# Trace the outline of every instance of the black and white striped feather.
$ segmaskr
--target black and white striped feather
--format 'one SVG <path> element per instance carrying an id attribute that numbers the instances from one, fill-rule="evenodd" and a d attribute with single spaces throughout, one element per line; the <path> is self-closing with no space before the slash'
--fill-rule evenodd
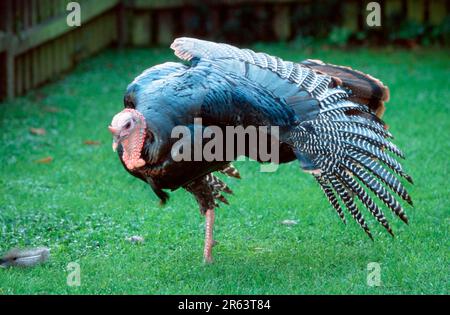
<path id="1" fill-rule="evenodd" d="M 308 154 L 315 166 L 315 176 L 328 199 L 335 209 L 340 213 L 340 206 L 333 197 L 332 190 L 336 192 L 341 201 L 364 230 L 370 236 L 370 232 L 355 202 L 355 196 L 365 206 L 382 226 L 393 236 L 393 233 L 381 208 L 364 189 L 369 189 L 382 203 L 407 224 L 408 219 L 401 204 L 383 184 L 384 184 L 404 200 L 412 205 L 411 197 L 398 179 L 388 169 L 411 182 L 411 177 L 404 171 L 401 165 L 388 151 L 400 157 L 404 157 L 403 153 L 393 144 L 389 140 L 389 135 L 382 130 L 383 126 L 375 120 L 371 120 L 362 116 L 346 115 L 344 109 L 355 108 L 363 113 L 374 115 L 358 104 L 352 104 L 346 100 L 329 105 L 322 104 L 323 108 L 316 119 L 302 122 L 291 135 L 293 143 L 299 152 Z"/>

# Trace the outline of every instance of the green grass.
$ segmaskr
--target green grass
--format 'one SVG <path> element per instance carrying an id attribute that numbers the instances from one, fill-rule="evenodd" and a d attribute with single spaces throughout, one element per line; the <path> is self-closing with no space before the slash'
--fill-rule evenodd
<path id="1" fill-rule="evenodd" d="M 416 184 L 408 187 L 415 202 L 415 208 L 406 207 L 411 222 L 409 227 L 387 212 L 397 238 L 392 238 L 365 212 L 376 238 L 372 243 L 350 217 L 346 226 L 341 223 L 310 176 L 300 171 L 297 162 L 281 166 L 276 173 L 260 173 L 255 162 L 236 162 L 243 177 L 241 181 L 226 179 L 236 194 L 230 198 L 231 205 L 222 207 L 217 213 L 215 263 L 207 266 L 202 264 L 203 220 L 192 197 L 181 190 L 172 193 L 170 203 L 162 209 L 147 186 L 127 174 L 111 149 L 111 137 L 106 128 L 114 114 L 122 109 L 122 95 L 127 84 L 145 68 L 175 58 L 168 49 L 132 49 L 121 52 L 110 50 L 81 64 L 71 73 L 59 81 L 11 102 L 1 104 L 0 209 L 0 252 L 15 247 L 49 246 L 53 252 L 48 264 L 31 269 L 0 269 L 0 294 L 82 293 L 219 294 L 325 294 L 355 293 L 360 294 L 449 293 L 449 193 L 450 69 L 449 51 L 421 50 L 412 52 L 389 49 L 340 51 L 315 49 L 307 51 L 281 45 L 259 45 L 255 48 L 293 60 L 318 58 L 332 63 L 350 65 L 382 79 L 391 88 L 391 98 L 384 117 L 396 137 L 395 141 L 408 157 L 403 166 L 414 176 Z M 381 263 L 381 287 L 371 287 L 366 284 L 368 262 Z M 68 287 L 66 265 L 73 261 L 81 265 L 81 287 Z M 146 237 L 143 245 L 131 244 L 124 239 L 132 234 Z M 30 135 L 29 127 L 46 128 L 46 136 Z M 298 224 L 289 228 L 279 223 L 285 219 L 298 219 Z M 53 163 L 39 164 L 34 161 L 52 155 Z M 101 141 L 100 146 L 88 146 L 82 143 L 88 139 Z M 43 111 L 44 106 L 57 107 L 61 111 L 54 113 Z"/>

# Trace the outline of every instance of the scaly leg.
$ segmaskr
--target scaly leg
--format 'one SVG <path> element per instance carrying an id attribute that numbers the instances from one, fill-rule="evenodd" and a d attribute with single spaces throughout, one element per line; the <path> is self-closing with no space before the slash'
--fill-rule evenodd
<path id="1" fill-rule="evenodd" d="M 205 228 L 205 235 L 204 256 L 204 262 L 207 263 L 212 263 L 212 247 L 214 246 L 213 233 L 213 229 L 215 217 L 215 210 L 213 209 L 208 209 L 205 215 L 206 219 Z"/>

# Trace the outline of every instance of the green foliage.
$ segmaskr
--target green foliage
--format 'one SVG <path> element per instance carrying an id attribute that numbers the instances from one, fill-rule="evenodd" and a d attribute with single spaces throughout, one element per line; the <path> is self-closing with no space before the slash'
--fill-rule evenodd
<path id="1" fill-rule="evenodd" d="M 390 35 L 390 39 L 393 40 L 397 40 L 416 39 L 424 35 L 425 29 L 426 29 L 424 25 L 415 21 L 404 21 L 400 26 L 398 30 L 393 31 Z"/>
<path id="2" fill-rule="evenodd" d="M 401 22 L 395 22 L 395 17 L 391 18 L 388 23 L 392 26 L 388 30 L 387 36 L 391 42 L 414 41 L 423 45 L 426 46 L 433 44 L 440 44 L 447 45 L 450 33 L 450 16 L 447 16 L 441 24 L 437 25 L 432 25 L 425 23 L 421 23 L 414 21 L 406 21 L 398 20 Z"/>
<path id="3" fill-rule="evenodd" d="M 349 40 L 352 35 L 352 33 L 348 28 L 342 27 L 338 27 L 334 26 L 328 36 L 327 41 L 334 46 L 345 47 Z"/>
<path id="4" fill-rule="evenodd" d="M 367 29 L 355 32 L 350 31 L 348 28 L 336 26 L 333 26 L 326 37 L 322 41 L 330 45 L 340 47 L 344 47 L 351 44 L 369 44 L 373 46 L 384 44 L 399 44 L 403 45 L 409 43 L 420 44 L 424 46 L 428 46 L 434 44 L 438 44 L 447 45 L 449 41 L 450 31 L 450 17 L 448 17 L 439 25 L 435 26 L 419 23 L 415 21 L 404 21 L 391 18 L 387 20 L 388 27 L 381 28 Z"/>
<path id="5" fill-rule="evenodd" d="M 427 35 L 429 36 L 426 38 L 426 43 L 433 43 L 440 42 L 446 45 L 450 44 L 450 16 L 447 16 L 443 22 L 440 25 L 432 27 L 430 31 Z"/>
<path id="6" fill-rule="evenodd" d="M 447 294 L 449 286 L 449 198 L 448 189 L 450 145 L 447 132 L 450 128 L 449 108 L 450 61 L 446 52 L 427 49 L 411 52 L 388 49 L 341 51 L 337 49 L 325 50 L 309 45 L 310 51 L 290 45 L 259 44 L 258 49 L 291 60 L 317 58 L 336 64 L 348 65 L 382 79 L 391 88 L 391 99 L 384 117 L 395 137 L 395 142 L 408 156 L 403 165 L 414 177 L 416 184 L 408 186 L 416 208 L 406 207 L 411 222 L 408 227 L 385 211 L 397 236 L 393 239 L 364 211 L 376 239 L 372 243 L 350 218 L 347 226 L 342 225 L 312 178 L 301 171 L 296 163 L 281 166 L 276 173 L 259 173 L 256 162 L 236 162 L 243 180 L 225 179 L 236 193 L 230 199 L 230 206 L 224 206 L 217 211 L 215 265 L 202 265 L 203 220 L 192 197 L 181 190 L 172 193 L 168 206 L 161 208 L 147 186 L 128 175 L 111 149 L 111 137 L 106 127 L 115 113 L 121 110 L 124 90 L 133 78 L 149 66 L 175 59 L 169 50 L 151 49 L 110 50 L 79 65 L 75 71 L 62 80 L 12 102 L 0 104 L 1 145 L 3 153 L 0 157 L 0 252 L 14 247 L 49 246 L 52 255 L 48 264 L 31 269 L 0 269 L 0 294 L 48 293 L 83 294 L 104 293 L 266 294 L 343 293 L 372 294 L 428 293 Z M 380 262 L 382 286 L 369 288 L 366 283 L 368 262 Z M 68 287 L 66 265 L 73 260 L 81 265 L 81 287 Z M 146 240 L 142 245 L 128 243 L 125 238 L 132 235 L 142 235 Z M 29 127 L 46 128 L 46 136 L 30 135 Z M 53 156 L 53 163 L 40 165 L 34 161 L 46 156 Z M 285 219 L 297 220 L 298 224 L 290 227 L 280 224 Z M 83 145 L 87 139 L 101 141 L 99 146 Z M 44 111 L 47 106 L 57 107 L 59 112 Z"/>

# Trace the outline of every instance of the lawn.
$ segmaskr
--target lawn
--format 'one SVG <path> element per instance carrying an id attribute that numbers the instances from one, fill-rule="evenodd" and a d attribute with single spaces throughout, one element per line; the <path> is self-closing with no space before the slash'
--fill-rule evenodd
<path id="1" fill-rule="evenodd" d="M 243 180 L 226 179 L 236 194 L 229 199 L 231 206 L 224 206 L 217 211 L 215 263 L 207 266 L 202 263 L 203 221 L 193 197 L 181 190 L 172 193 L 168 205 L 162 208 L 148 187 L 125 172 L 111 149 L 111 137 L 107 129 L 112 116 L 122 108 L 122 97 L 127 84 L 145 68 L 175 58 L 169 49 L 145 49 L 109 50 L 78 65 L 74 71 L 55 82 L 16 100 L 1 104 L 0 209 L 0 252 L 15 247 L 47 246 L 51 248 L 51 259 L 47 264 L 31 269 L 0 269 L 0 294 L 95 294 L 141 293 L 146 294 L 400 294 L 427 293 L 448 294 L 450 290 L 449 237 L 450 210 L 449 195 L 450 115 L 450 59 L 447 51 L 421 49 L 401 52 L 391 48 L 377 50 L 357 49 L 347 51 L 316 48 L 303 49 L 295 46 L 259 44 L 254 48 L 292 60 L 315 58 L 338 64 L 348 65 L 381 78 L 391 89 L 391 98 L 384 117 L 395 137 L 395 142 L 407 155 L 404 165 L 415 180 L 415 185 L 407 185 L 415 203 L 415 208 L 405 206 L 411 222 L 406 225 L 386 211 L 397 237 L 393 238 L 364 211 L 376 240 L 372 242 L 349 216 L 347 225 L 342 224 L 311 177 L 300 171 L 297 163 L 283 165 L 274 173 L 260 173 L 256 162 L 236 162 Z M 381 265 L 381 286 L 367 286 L 367 264 L 375 261 Z M 66 284 L 69 262 L 78 262 L 81 268 L 81 286 L 71 287 Z M 125 239 L 132 235 L 142 235 L 145 239 L 144 244 L 132 244 Z M 45 128 L 46 135 L 31 134 L 29 128 Z M 285 219 L 298 220 L 298 225 L 288 226 L 279 223 Z"/>

